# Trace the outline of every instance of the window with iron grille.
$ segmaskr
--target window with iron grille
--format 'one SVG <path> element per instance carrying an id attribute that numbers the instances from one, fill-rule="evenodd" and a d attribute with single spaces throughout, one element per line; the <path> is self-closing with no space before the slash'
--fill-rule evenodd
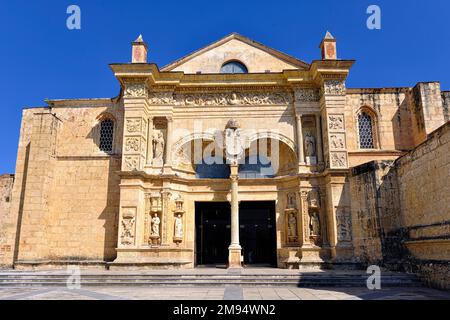
<path id="1" fill-rule="evenodd" d="M 373 121 L 372 117 L 368 114 L 364 112 L 358 116 L 359 136 L 359 144 L 361 149 L 374 149 L 373 123 Z"/>
<path id="2" fill-rule="evenodd" d="M 113 149 L 113 142 L 114 126 L 114 122 L 111 120 L 102 120 L 100 124 L 100 141 L 99 146 L 101 151 L 103 151 L 107 153 L 112 153 Z"/>

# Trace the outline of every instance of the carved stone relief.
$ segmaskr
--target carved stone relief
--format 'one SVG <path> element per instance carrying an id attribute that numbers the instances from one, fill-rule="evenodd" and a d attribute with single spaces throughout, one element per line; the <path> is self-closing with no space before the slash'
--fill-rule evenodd
<path id="1" fill-rule="evenodd" d="M 338 80 L 326 80 L 324 83 L 323 90 L 324 94 L 331 95 L 345 95 L 346 90 L 344 81 Z"/>
<path id="2" fill-rule="evenodd" d="M 131 171 L 139 169 L 139 156 L 137 155 L 130 155 L 124 157 L 125 167 L 126 169 Z"/>
<path id="3" fill-rule="evenodd" d="M 293 101 L 290 94 L 286 92 L 260 93 L 259 92 L 245 93 L 179 93 L 173 94 L 169 92 L 153 92 L 149 94 L 149 104 L 164 105 L 191 106 L 220 106 L 243 105 L 268 105 L 287 104 Z"/>
<path id="4" fill-rule="evenodd" d="M 135 152 L 139 152 L 140 150 L 140 139 L 136 137 L 129 137 L 127 138 L 126 139 L 125 146 L 125 150 L 129 152 L 133 151 Z"/>
<path id="5" fill-rule="evenodd" d="M 141 132 L 141 119 L 126 119 L 126 129 L 128 133 L 132 133 Z"/>
<path id="6" fill-rule="evenodd" d="M 347 154 L 344 152 L 332 152 L 330 158 L 331 156 L 331 167 L 336 168 L 346 168 L 347 166 Z"/>
<path id="7" fill-rule="evenodd" d="M 125 84 L 125 86 L 124 97 L 128 98 L 145 97 L 147 96 L 147 88 L 146 84 L 142 82 L 143 83 L 129 83 Z"/>
<path id="8" fill-rule="evenodd" d="M 334 133 L 330 135 L 330 143 L 331 149 L 345 149 L 346 147 L 345 140 L 345 136 L 344 134 Z"/>
<path id="9" fill-rule="evenodd" d="M 296 103 L 297 102 L 302 102 L 315 101 L 319 101 L 319 94 L 318 90 L 314 89 L 298 89 L 300 90 L 296 90 L 294 94 Z"/>
<path id="10" fill-rule="evenodd" d="M 329 115 L 328 119 L 329 125 L 329 130 L 332 131 L 340 131 L 345 130 L 344 121 L 344 115 Z"/>
<path id="11" fill-rule="evenodd" d="M 121 223 L 122 225 L 122 229 L 120 237 L 120 243 L 125 246 L 134 245 L 135 235 L 135 216 L 136 208 L 123 208 L 122 211 L 122 219 Z"/>
<path id="12" fill-rule="evenodd" d="M 156 105 L 176 105 L 177 103 L 172 92 L 150 92 L 149 95 L 148 100 L 149 104 Z"/>
<path id="13" fill-rule="evenodd" d="M 350 212 L 342 208 L 338 208 L 336 211 L 337 229 L 337 233 L 338 241 L 343 242 L 351 242 L 352 240 L 352 234 L 351 230 L 352 226 L 351 221 L 351 216 Z"/>

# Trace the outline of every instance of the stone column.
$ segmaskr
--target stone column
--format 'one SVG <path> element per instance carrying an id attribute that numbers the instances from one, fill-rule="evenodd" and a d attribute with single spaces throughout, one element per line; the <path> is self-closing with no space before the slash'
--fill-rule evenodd
<path id="1" fill-rule="evenodd" d="M 321 127 L 320 114 L 316 114 L 315 116 L 316 126 L 316 133 L 317 149 L 318 163 L 321 164 L 323 163 L 323 158 L 322 139 L 322 134 Z"/>
<path id="2" fill-rule="evenodd" d="M 229 247 L 229 268 L 241 268 L 241 247 L 239 241 L 239 211 L 238 188 L 238 165 L 230 165 L 231 173 L 230 177 L 231 181 L 231 243 Z"/>
<path id="3" fill-rule="evenodd" d="M 305 163 L 304 150 L 303 136 L 302 127 L 302 115 L 297 115 L 296 117 L 297 137 L 298 158 L 298 161 L 299 165 L 304 165 Z"/>
<path id="4" fill-rule="evenodd" d="M 152 165 L 153 155 L 153 119 L 151 116 L 148 120 L 148 124 L 147 141 L 147 146 L 146 163 L 148 166 Z"/>
<path id="5" fill-rule="evenodd" d="M 173 121 L 172 117 L 167 117 L 167 130 L 166 145 L 166 149 L 165 162 L 164 167 L 169 171 L 171 170 L 172 164 L 172 145 L 173 125 Z"/>

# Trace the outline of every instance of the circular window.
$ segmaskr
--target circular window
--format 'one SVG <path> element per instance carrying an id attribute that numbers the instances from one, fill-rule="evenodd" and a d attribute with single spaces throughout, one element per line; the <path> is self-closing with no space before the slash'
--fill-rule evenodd
<path id="1" fill-rule="evenodd" d="M 248 70 L 244 64 L 238 61 L 231 61 L 222 65 L 220 72 L 222 73 L 229 74 L 248 73 Z"/>

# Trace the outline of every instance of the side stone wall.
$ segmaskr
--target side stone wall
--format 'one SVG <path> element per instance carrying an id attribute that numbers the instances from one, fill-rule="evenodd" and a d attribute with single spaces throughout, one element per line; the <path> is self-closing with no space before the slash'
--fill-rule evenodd
<path id="1" fill-rule="evenodd" d="M 450 122 L 428 136 L 428 140 L 406 155 L 395 161 L 376 161 L 354 168 L 350 178 L 354 243 L 357 260 L 367 264 L 380 264 L 391 269 L 401 269 L 419 273 L 428 284 L 441 288 L 450 288 L 450 281 L 448 277 L 450 266 L 450 181 Z"/>
<path id="2" fill-rule="evenodd" d="M 8 231 L 7 225 L 11 219 L 11 215 L 10 214 L 12 190 L 14 182 L 14 175 L 6 174 L 0 176 L 0 221 L 3 223 L 0 223 L 0 267 L 8 264 L 3 260 L 11 251 L 13 247 L 9 242 Z"/>

